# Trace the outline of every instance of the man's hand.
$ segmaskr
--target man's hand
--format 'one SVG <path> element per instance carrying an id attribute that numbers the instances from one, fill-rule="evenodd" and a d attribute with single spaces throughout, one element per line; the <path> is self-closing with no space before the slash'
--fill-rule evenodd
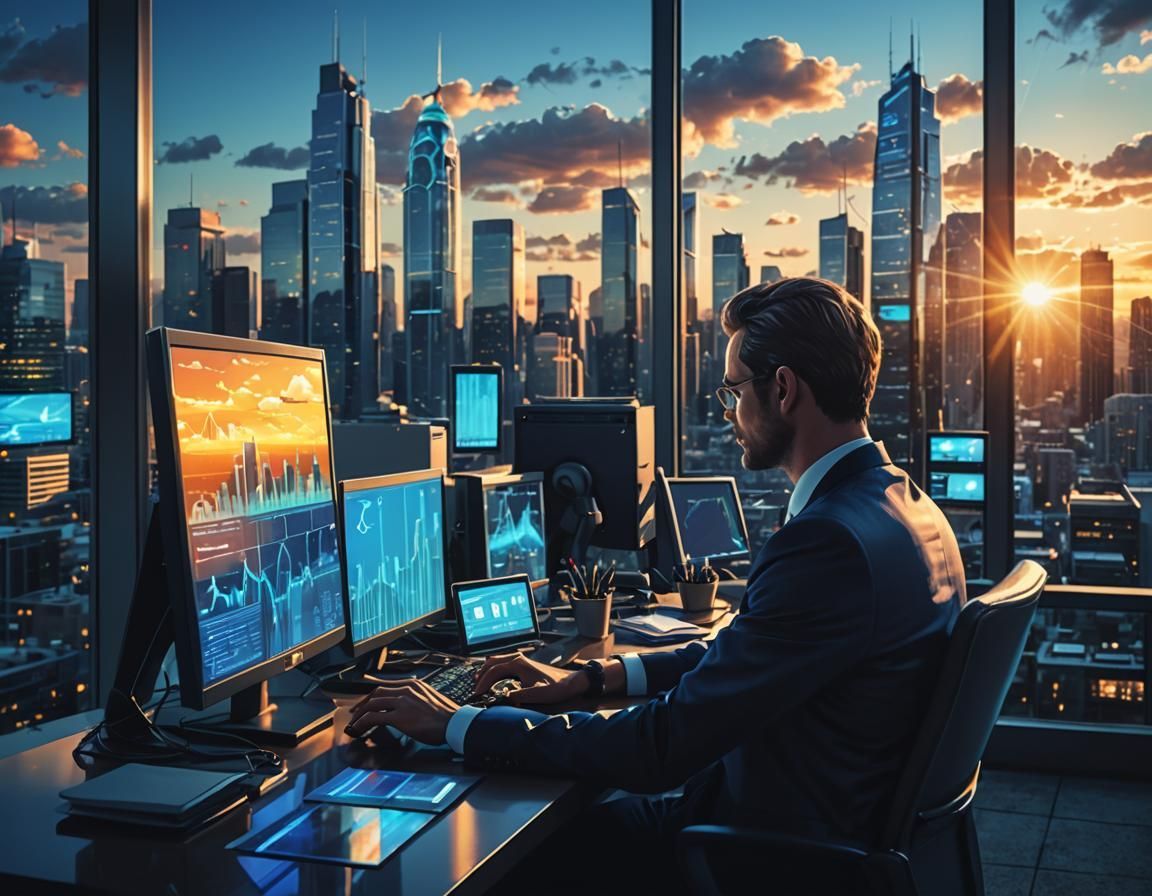
<path id="1" fill-rule="evenodd" d="M 588 676 L 582 672 L 557 669 L 549 665 L 533 661 L 521 653 L 491 657 L 485 661 L 477 681 L 476 690 L 478 694 L 486 693 L 493 684 L 502 679 L 515 678 L 520 680 L 522 688 L 510 693 L 504 701 L 510 705 L 523 706 L 570 702 L 580 698 L 589 687 Z"/>
<path id="2" fill-rule="evenodd" d="M 421 680 L 410 678 L 384 683 L 353 707 L 349 727 L 353 736 L 360 736 L 374 726 L 388 725 L 425 744 L 436 746 L 444 744 L 447 727 L 452 715 L 461 707 Z"/>

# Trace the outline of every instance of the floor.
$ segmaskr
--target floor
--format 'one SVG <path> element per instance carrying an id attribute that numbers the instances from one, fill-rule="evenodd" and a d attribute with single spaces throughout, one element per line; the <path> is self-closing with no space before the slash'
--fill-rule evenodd
<path id="1" fill-rule="evenodd" d="M 988 896 L 1152 896 L 1152 783 L 984 770 L 974 805 Z"/>

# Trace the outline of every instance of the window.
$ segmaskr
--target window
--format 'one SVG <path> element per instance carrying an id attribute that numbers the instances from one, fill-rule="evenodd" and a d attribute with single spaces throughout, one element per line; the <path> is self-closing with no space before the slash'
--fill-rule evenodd
<path id="1" fill-rule="evenodd" d="M 18 3 L 0 22 L 0 246 L 0 624 L 0 734 L 87 709 L 91 696 L 89 572 L 91 506 L 90 471 L 88 216 L 87 3 L 63 0 L 46 7 Z"/>
<path id="2" fill-rule="evenodd" d="M 683 184 L 685 304 L 682 458 L 687 473 L 736 475 L 753 541 L 761 544 L 782 522 L 793 486 L 780 470 L 744 470 L 739 447 L 712 392 L 722 379 L 727 341 L 717 318 L 726 300 L 747 285 L 803 275 L 835 280 L 869 307 L 883 337 L 883 359 L 868 426 L 897 462 L 922 479 L 926 432 L 981 427 L 981 183 L 959 179 L 965 162 L 980 155 L 982 139 L 982 39 L 980 7 L 971 2 L 949 9 L 894 2 L 864 11 L 857 3 L 823 3 L 818 14 L 778 7 L 762 14 L 731 3 L 684 4 Z M 981 569 L 982 516 L 978 511 L 950 510 L 971 576 Z"/>

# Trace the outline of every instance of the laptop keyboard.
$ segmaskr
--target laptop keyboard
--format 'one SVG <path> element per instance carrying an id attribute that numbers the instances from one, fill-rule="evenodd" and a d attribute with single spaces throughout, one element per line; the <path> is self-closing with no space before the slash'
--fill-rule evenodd
<path id="1" fill-rule="evenodd" d="M 457 665 L 445 667 L 433 673 L 423 680 L 436 690 L 454 702 L 461 704 L 474 695 L 481 665 L 477 663 L 462 663 Z"/>

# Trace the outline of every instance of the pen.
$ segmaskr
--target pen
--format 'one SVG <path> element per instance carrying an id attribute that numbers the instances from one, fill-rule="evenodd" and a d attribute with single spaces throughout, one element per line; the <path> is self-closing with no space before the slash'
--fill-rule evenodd
<path id="1" fill-rule="evenodd" d="M 582 593 L 587 594 L 587 586 L 584 577 L 579 568 L 575 563 L 573 558 L 569 556 L 568 561 L 571 571 L 575 576 L 581 589 Z"/>

